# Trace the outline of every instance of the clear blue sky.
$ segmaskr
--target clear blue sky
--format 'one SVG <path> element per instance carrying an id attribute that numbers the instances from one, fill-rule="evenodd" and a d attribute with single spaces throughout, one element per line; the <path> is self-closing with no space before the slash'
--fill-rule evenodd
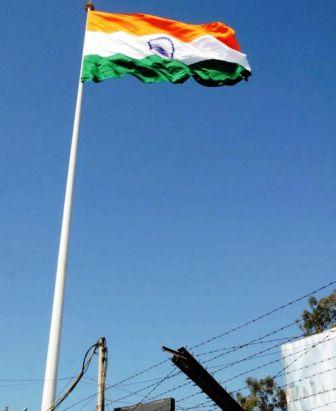
<path id="1" fill-rule="evenodd" d="M 229 88 L 205 88 L 191 80 L 183 85 L 145 85 L 132 77 L 86 85 L 85 90 L 69 261 L 61 358 L 60 377 L 69 377 L 78 372 L 84 351 L 102 335 L 107 337 L 110 353 L 108 382 L 112 383 L 168 356 L 159 351 L 162 344 L 175 348 L 186 344 L 191 346 L 335 278 L 335 180 L 335 23 L 336 1 L 272 1 L 174 0 L 170 1 L 96 0 L 96 9 L 118 12 L 147 12 L 195 23 L 220 20 L 235 28 L 242 48 L 248 55 L 254 73 L 250 80 Z M 37 1 L 31 2 L 6 1 L 2 3 L 0 32 L 2 56 L 0 106 L 1 139 L 0 162 L 1 177 L 0 192 L 1 225 L 0 236 L 0 325 L 0 380 L 19 379 L 15 382 L 0 381 L 0 408 L 9 405 L 13 411 L 27 406 L 32 411 L 39 410 L 42 382 L 23 379 L 43 379 L 66 174 L 85 18 L 82 1 Z M 282 312 L 275 318 L 217 343 L 216 347 L 236 344 L 267 332 L 298 317 L 302 306 Z M 86 380 L 67 403 L 71 403 L 96 391 Z M 111 391 L 111 399 L 119 397 L 124 393 Z M 94 363 L 89 376 L 96 377 Z M 165 372 L 159 369 L 154 377 L 159 377 Z M 92 402 L 82 410 L 93 410 Z"/>

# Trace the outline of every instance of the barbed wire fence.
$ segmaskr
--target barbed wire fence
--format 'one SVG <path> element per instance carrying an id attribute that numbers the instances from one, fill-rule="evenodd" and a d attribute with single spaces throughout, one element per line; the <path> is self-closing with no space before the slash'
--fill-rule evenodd
<path id="1" fill-rule="evenodd" d="M 290 336 L 280 335 L 298 325 L 298 321 L 293 321 L 240 344 L 218 347 L 213 347 L 209 350 L 200 352 L 200 348 L 220 341 L 225 337 L 252 325 L 302 301 L 335 285 L 336 281 L 332 281 L 300 297 L 290 301 L 255 318 L 205 340 L 189 348 L 195 357 L 199 359 L 212 375 L 219 375 L 224 372 L 226 374 L 235 367 L 242 367 L 244 363 L 255 362 L 251 366 L 219 379 L 220 384 L 238 384 L 239 379 L 252 373 L 270 369 L 270 367 L 278 367 L 278 372 L 272 373 L 275 378 L 283 377 L 284 370 L 280 369 L 281 363 L 279 348 L 284 342 L 291 342 L 302 337 L 302 333 Z M 218 408 L 209 400 L 191 404 L 184 404 L 185 402 L 203 394 L 198 388 L 179 371 L 172 367 L 169 357 L 132 374 L 113 384 L 107 385 L 105 390 L 108 394 L 110 390 L 119 391 L 124 391 L 124 395 L 106 399 L 106 410 L 112 410 L 114 407 L 132 403 L 138 405 L 155 400 L 174 393 L 176 400 L 176 408 L 180 410 L 199 409 L 210 410 Z M 83 410 L 96 396 L 96 392 L 61 409 L 64 411 L 72 409 Z M 263 357 L 277 354 L 279 358 L 257 364 Z M 218 360 L 224 357 L 231 357 L 238 354 L 238 358 L 219 364 Z M 240 388 L 232 387 L 230 393 L 234 394 L 247 389 L 246 385 Z M 152 375 L 159 372 L 160 376 L 154 378 L 138 379 L 145 375 Z M 246 355 L 241 355 L 242 350 L 251 350 L 252 352 Z M 260 345 L 267 346 L 261 350 L 254 350 Z M 326 362 L 335 358 L 331 356 L 322 361 Z M 137 386 L 139 387 L 128 392 L 127 388 Z M 306 369 L 316 364 L 305 364 Z M 171 381 L 177 381 L 172 386 Z M 306 355 L 304 350 L 301 355 Z M 161 388 L 160 393 L 157 388 Z M 185 390 L 189 390 L 188 394 Z"/>

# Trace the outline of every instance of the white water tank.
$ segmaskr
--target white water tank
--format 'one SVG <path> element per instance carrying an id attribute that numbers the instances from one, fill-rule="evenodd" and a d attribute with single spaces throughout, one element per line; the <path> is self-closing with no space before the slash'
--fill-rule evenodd
<path id="1" fill-rule="evenodd" d="M 281 346 L 281 352 L 285 381 L 285 388 L 288 406 L 288 411 L 336 411 L 336 327 L 328 331 L 303 338 L 294 342 L 288 343 Z"/>

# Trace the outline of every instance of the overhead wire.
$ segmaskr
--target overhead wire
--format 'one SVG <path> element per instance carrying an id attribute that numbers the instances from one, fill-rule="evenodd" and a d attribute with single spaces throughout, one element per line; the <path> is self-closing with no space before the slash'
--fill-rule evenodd
<path id="1" fill-rule="evenodd" d="M 150 384 L 145 387 L 143 387 L 127 395 L 112 401 L 111 403 L 116 403 L 126 399 L 130 398 L 130 397 L 140 393 L 141 392 L 145 391 L 148 389 L 156 389 L 162 382 L 172 378 L 179 374 L 180 374 L 180 372 L 176 372 L 174 368 L 172 371 L 168 373 L 165 377 L 160 379 L 159 382 L 157 382 Z M 146 397 L 147 399 L 147 394 Z"/>
<path id="2" fill-rule="evenodd" d="M 99 341 L 98 341 L 92 345 L 86 352 L 83 359 L 82 366 L 82 367 L 79 373 L 74 381 L 71 385 L 55 402 L 48 410 L 49 411 L 53 411 L 68 397 L 78 384 L 86 372 L 89 366 L 91 361 L 97 350 L 99 346 Z"/>
<path id="3" fill-rule="evenodd" d="M 83 410 L 83 409 L 91 403 L 94 399 L 94 397 L 90 399 L 84 404 L 84 405 L 79 408 L 79 411 Z"/>
<path id="4" fill-rule="evenodd" d="M 237 331 L 268 317 L 277 312 L 293 305 L 305 299 L 310 296 L 320 292 L 336 284 L 336 280 L 328 283 L 314 290 L 288 302 L 267 312 L 215 336 L 209 338 L 191 347 L 192 350 L 196 349 Z M 282 327 L 279 329 L 258 338 L 252 340 L 247 343 L 238 346 L 228 347 L 218 350 L 213 350 L 206 353 L 194 354 L 197 356 L 205 355 L 219 352 L 221 353 L 205 361 L 206 363 L 214 361 L 222 356 L 223 356 L 260 342 L 267 337 L 273 335 L 277 332 L 279 332 L 297 323 L 297 320 L 289 325 Z M 117 383 L 106 387 L 106 391 L 113 388 L 117 388 L 122 384 L 148 372 L 168 362 L 169 359 L 159 362 L 139 371 L 132 375 L 123 379 Z M 120 400 L 128 398 L 133 395 L 136 395 L 148 389 L 153 390 L 152 392 L 157 388 L 153 389 L 157 383 L 154 383 L 142 388 L 119 399 Z M 269 351 L 270 347 L 266 350 L 263 350 L 258 353 L 235 362 L 231 362 L 237 364 L 247 360 L 247 358 L 255 358 L 262 353 Z M 164 391 L 164 393 L 168 393 L 186 385 L 188 385 L 185 382 L 172 389 Z M 89 399 L 97 394 L 93 394 L 65 409 L 69 409 L 77 404 Z M 181 373 L 177 372 L 167 379 L 171 379 Z M 166 381 L 166 378 L 158 380 L 161 381 Z M 222 368 L 215 371 L 222 371 Z M 150 398 L 156 398 L 156 396 Z M 112 401 L 117 402 L 118 400 Z M 220 352 L 222 350 L 225 352 Z"/>
<path id="5" fill-rule="evenodd" d="M 228 379 L 220 382 L 222 383 L 226 383 L 231 381 L 250 372 L 252 372 L 271 364 L 272 364 L 281 360 L 279 358 L 278 360 L 272 361 L 268 363 L 262 364 L 262 365 L 248 371 L 246 371 Z M 304 350 L 303 354 L 300 355 L 299 358 L 306 354 L 313 348 L 320 343 L 324 342 L 329 336 L 328 334 L 323 340 L 317 343 L 312 345 L 313 346 L 305 350 Z M 199 391 L 195 393 L 182 398 L 178 401 L 182 401 L 191 398 L 203 392 Z M 336 368 L 333 368 L 319 373 L 313 374 L 310 378 L 324 373 L 333 371 Z M 194 404 L 192 407 L 185 409 L 190 409 L 195 408 L 200 405 L 201 406 L 205 405 L 209 402 L 212 402 L 209 400 L 195 406 Z M 212 361 L 220 356 L 216 356 L 207 361 Z M 300 382 L 310 377 L 307 377 L 297 381 L 295 382 Z M 199 355 L 205 355 L 211 353 L 211 351 L 207 353 L 202 353 Z M 299 359 L 297 357 L 289 366 L 293 364 L 293 363 Z M 224 368 L 220 368 L 213 373 L 216 373 Z M 213 353 L 220 351 L 218 350 L 212 350 Z M 232 365 L 232 363 L 225 366 L 226 368 Z M 275 377 L 281 374 L 281 372 L 273 376 Z M 223 354 L 223 355 L 228 353 L 227 349 Z M 283 388 L 287 385 L 279 387 Z M 240 391 L 239 389 L 234 392 Z"/>
<path id="6" fill-rule="evenodd" d="M 191 349 L 195 349 L 205 345 L 213 341 L 223 337 L 250 325 L 275 313 L 292 305 L 297 303 L 310 296 L 326 289 L 336 284 L 336 280 L 324 285 L 305 294 L 300 297 L 290 301 L 287 303 L 273 309 L 257 317 L 227 331 L 216 336 L 209 338 L 202 342 L 191 347 Z M 147 372 L 169 361 L 169 359 L 155 364 L 124 379 L 119 382 L 108 387 L 105 389 L 116 387 L 121 384 Z M 255 343 L 268 336 L 272 335 L 285 329 L 287 326 L 268 334 L 265 336 L 253 340 L 248 343 L 239 346 L 225 352 L 225 354 L 230 353 L 249 345 Z M 212 361 L 220 357 L 223 353 L 220 355 L 216 356 L 206 361 L 208 362 Z M 288 327 L 298 323 L 296 322 L 291 323 Z M 207 353 L 202 353 L 199 355 L 204 355 Z"/>
<path id="7" fill-rule="evenodd" d="M 246 374 L 257 370 L 280 361 L 282 359 L 278 359 L 273 361 L 269 362 L 250 370 L 241 373 L 235 376 L 220 382 L 222 383 L 226 383 Z M 328 334 L 324 339 L 313 345 L 307 349 L 305 349 L 303 353 L 285 368 L 287 368 L 294 363 L 300 358 L 306 354 L 312 349 L 318 345 L 326 340 L 329 336 Z M 218 369 L 213 373 L 215 373 L 245 360 L 249 358 L 254 357 L 254 356 L 249 356 L 241 360 L 236 361 L 228 364 L 224 367 Z M 197 391 L 196 393 L 186 396 L 178 401 L 182 401 L 193 397 L 197 395 L 202 393 L 202 391 Z M 331 371 L 335 369 L 331 369 L 323 372 L 322 373 L 318 373 L 311 376 L 312 377 L 319 375 L 323 373 Z M 283 374 L 284 369 L 277 374 L 272 377 L 276 378 L 282 374 Z M 214 357 L 206 362 L 211 361 L 219 357 L 221 355 Z M 270 350 L 268 348 L 258 353 Z M 209 354 L 210 352 L 206 353 L 202 353 L 201 355 Z M 213 351 L 211 352 L 218 352 L 218 350 Z M 226 352 L 220 355 L 227 354 Z M 234 392 L 240 391 L 239 389 Z M 294 353 L 290 355 L 296 355 Z M 283 386 L 279 388 L 286 387 Z M 245 389 L 246 387 L 242 388 Z M 242 346 L 237 346 L 240 347 Z M 275 347 L 270 347 L 273 348 Z"/>
<path id="8" fill-rule="evenodd" d="M 223 370 L 246 361 L 257 357 L 261 354 L 280 346 L 283 343 L 279 343 L 272 346 L 240 359 L 226 364 L 213 372 L 216 373 Z M 157 394 L 154 396 L 148 398 L 148 394 L 146 397 L 148 400 L 152 400 L 186 386 L 192 384 L 191 380 L 187 380 L 187 381 Z M 228 379 L 220 382 L 222 383 L 226 383 L 231 381 L 241 376 L 254 371 L 275 363 L 280 362 L 281 359 L 277 359 L 246 371 Z M 202 393 L 202 391 L 198 392 L 183 398 L 178 401 L 181 401 L 190 398 L 198 394 Z M 143 389 L 137 391 L 118 400 L 125 399 L 149 387 L 148 386 Z M 273 333 L 278 330 L 281 330 L 290 325 L 296 324 L 296 322 L 292 323 L 271 332 Z M 243 344 L 237 347 L 246 347 L 247 344 Z M 287 357 L 297 354 L 297 352 L 288 355 Z M 267 333 L 264 337 L 268 336 L 271 333 Z M 296 339 L 300 336 L 297 336 L 292 339 Z M 151 384 L 151 386 L 155 387 L 155 384 Z M 238 392 L 239 390 L 237 390 L 234 392 Z M 307 350 L 303 353 L 305 354 Z M 245 387 L 240 390 L 245 389 Z M 117 402 L 117 400 L 112 402 Z"/>
<path id="9" fill-rule="evenodd" d="M 126 399 L 134 395 L 141 395 L 139 394 L 147 389 L 155 387 L 155 382 L 142 388 L 134 392 L 128 392 L 128 395 L 118 399 L 114 401 L 110 401 L 111 403 L 118 402 L 121 400 Z M 275 363 L 281 361 L 279 359 L 268 362 L 260 366 L 251 369 L 229 379 L 232 380 L 250 372 L 252 372 L 256 370 Z M 246 357 L 241 360 L 230 362 L 232 363 L 225 364 L 225 366 L 231 366 L 246 360 L 254 358 L 261 357 L 260 352 L 264 352 L 267 350 L 263 350 L 251 356 Z M 164 393 L 160 393 L 159 396 L 176 390 L 192 383 L 188 381 L 184 383 L 165 391 Z M 113 387 L 121 389 L 120 384 L 125 380 L 129 380 L 130 378 L 122 380 L 118 383 L 110 386 L 107 388 L 113 388 Z M 132 384 L 138 384 L 146 382 L 150 382 L 156 380 L 161 380 L 161 378 L 157 378 L 155 379 L 142 381 Z M 298 336 L 294 337 L 286 337 L 286 341 L 290 338 L 296 339 Z M 93 396 L 86 397 L 90 399 L 94 398 L 96 394 L 91 395 Z M 168 362 L 167 360 L 159 362 L 160 364 Z M 140 371 L 132 376 L 133 377 L 140 374 Z M 273 348 L 277 347 L 282 344 L 280 344 L 269 348 Z M 229 347 L 232 348 L 241 347 L 239 346 Z M 224 383 L 229 382 L 226 380 L 221 382 Z M 289 355 L 290 357 L 296 353 L 293 353 Z M 186 397 L 179 400 L 181 401 L 187 398 Z M 214 371 L 216 372 L 221 370 L 221 369 Z M 202 393 L 201 391 L 196 394 L 198 394 Z M 283 339 L 279 339 L 280 342 Z M 274 340 L 269 340 L 270 342 Z M 193 397 L 195 394 L 192 394 Z"/>
<path id="10" fill-rule="evenodd" d="M 86 401 L 91 400 L 97 396 L 97 393 L 95 393 L 82 399 L 77 401 L 77 402 L 71 404 L 67 407 L 62 409 L 64 410 L 61 411 L 65 411 L 70 409 L 85 402 Z"/>
<path id="11" fill-rule="evenodd" d="M 250 345 L 254 343 L 284 330 L 292 326 L 297 324 L 297 320 L 284 326 L 278 328 L 262 336 L 252 340 L 248 342 L 237 346 L 228 352 L 222 353 L 204 362 L 207 363 L 225 354 L 237 351 Z M 258 352 L 244 357 L 240 359 L 226 364 L 220 368 L 215 371 L 215 373 L 231 367 L 254 358 L 259 355 L 269 351 L 280 346 L 283 343 L 278 343 L 259 351 Z M 192 381 L 188 380 L 185 382 L 177 385 L 164 391 L 159 393 L 154 396 L 150 397 L 146 397 L 149 401 L 154 400 L 159 397 L 177 390 L 188 385 L 192 385 Z M 112 402 L 118 402 L 122 400 L 126 399 L 130 397 L 134 394 L 138 394 L 146 389 L 154 387 L 157 384 L 152 384 L 139 390 L 135 391 L 135 393 L 124 396 Z M 181 373 L 179 371 L 176 375 L 173 374 L 170 378 Z"/>
<path id="12" fill-rule="evenodd" d="M 105 388 L 105 392 L 111 389 L 116 388 L 122 384 L 131 380 L 152 370 L 168 362 L 169 360 L 170 359 L 166 359 L 162 361 L 161 361 L 150 366 L 144 369 L 139 371 L 132 375 L 125 378 L 114 384 L 106 386 Z M 96 396 L 96 393 L 93 394 L 88 396 L 81 400 L 74 403 L 68 407 L 64 409 L 64 411 L 68 410 L 81 403 Z M 154 385 L 155 384 L 151 384 L 143 388 L 139 390 L 132 394 L 136 395 L 139 392 L 143 391 L 148 388 Z"/>

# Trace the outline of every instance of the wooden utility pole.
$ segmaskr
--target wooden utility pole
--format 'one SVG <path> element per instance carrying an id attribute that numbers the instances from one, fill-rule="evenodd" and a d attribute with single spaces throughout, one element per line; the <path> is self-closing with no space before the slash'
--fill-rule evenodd
<path id="1" fill-rule="evenodd" d="M 104 337 L 99 340 L 98 365 L 98 381 L 97 402 L 96 411 L 105 411 L 105 381 L 106 377 L 107 359 L 107 352 L 106 341 Z"/>

